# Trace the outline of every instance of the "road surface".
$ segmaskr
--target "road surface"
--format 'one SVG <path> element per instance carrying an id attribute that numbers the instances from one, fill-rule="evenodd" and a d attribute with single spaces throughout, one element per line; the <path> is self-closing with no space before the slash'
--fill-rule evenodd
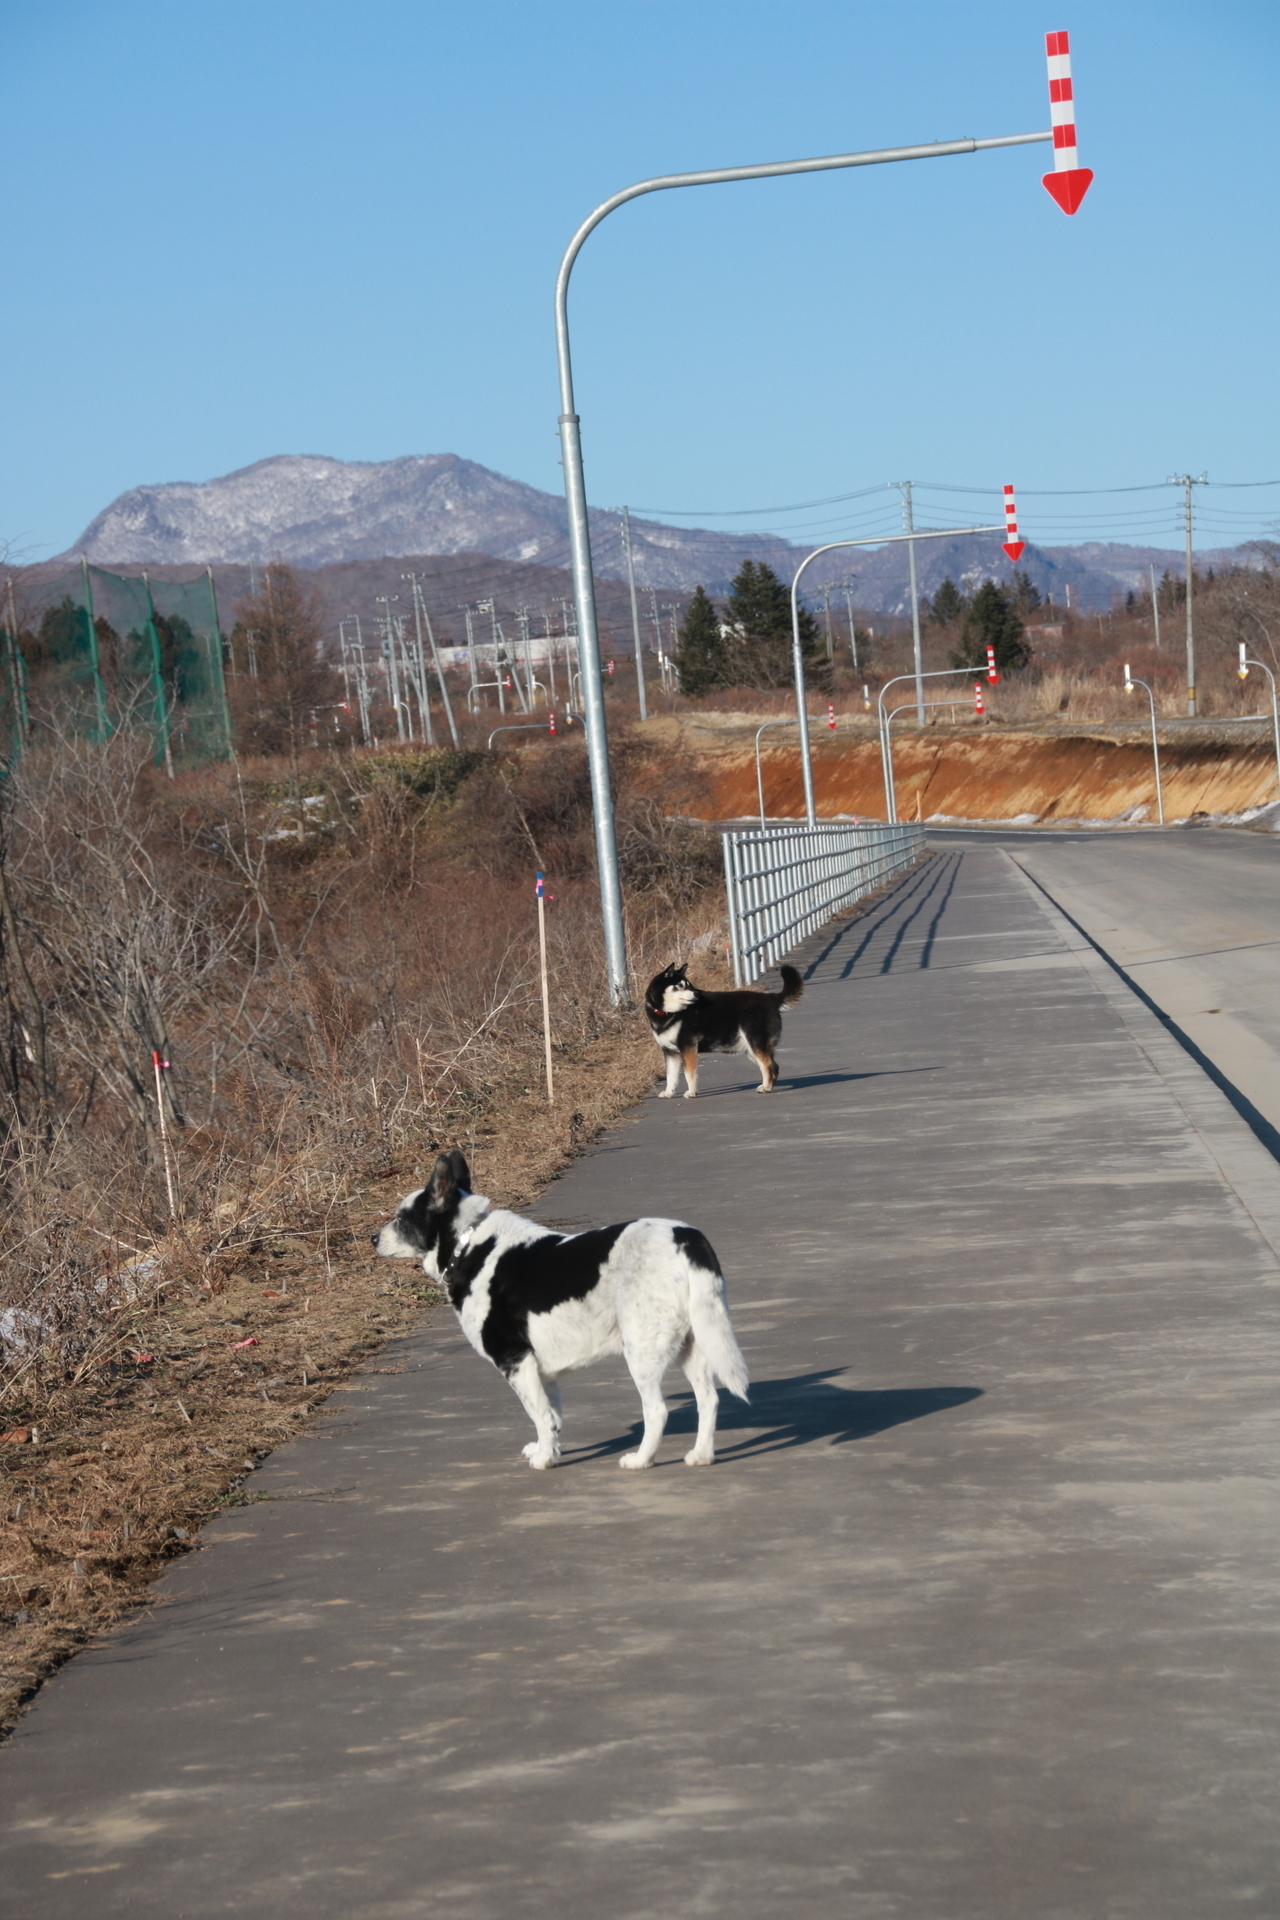
<path id="1" fill-rule="evenodd" d="M 787 1017 L 779 1093 L 757 1098 L 749 1061 L 710 1061 L 696 1103 L 648 1101 L 548 1190 L 539 1212 L 553 1222 L 598 1222 L 652 1210 L 696 1221 L 720 1251 L 753 1381 L 751 1405 L 725 1404 L 717 1466 L 684 1468 L 692 1417 L 682 1378 L 656 1469 L 619 1473 L 639 1404 L 619 1362 L 567 1382 L 566 1464 L 536 1475 L 518 1459 L 529 1428 L 512 1394 L 438 1313 L 332 1398 L 330 1414 L 254 1476 L 263 1501 L 221 1517 L 157 1587 L 148 1613 L 53 1678 L 0 1755 L 0 1868 L 10 1920 L 306 1915 L 312 1920 L 669 1920 L 674 1913 L 752 1920 L 1202 1920 L 1274 1911 L 1274 1445 L 1270 1438 L 1280 1226 L 1273 1161 L 1188 1055 L 997 847 L 942 852 L 865 915 L 807 944 L 805 1000 Z"/>

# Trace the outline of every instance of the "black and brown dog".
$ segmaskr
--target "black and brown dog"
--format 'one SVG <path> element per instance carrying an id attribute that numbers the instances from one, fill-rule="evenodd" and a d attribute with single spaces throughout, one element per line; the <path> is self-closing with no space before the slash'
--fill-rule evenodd
<path id="1" fill-rule="evenodd" d="M 761 1071 L 760 1093 L 772 1092 L 779 1074 L 774 1053 L 782 1030 L 781 1008 L 795 1004 L 804 992 L 800 974 L 790 966 L 781 967 L 782 991 L 772 994 L 750 989 L 717 992 L 698 989 L 689 981 L 685 965 L 673 964 L 652 979 L 645 994 L 645 1009 L 653 1037 L 666 1056 L 666 1086 L 660 1097 L 674 1098 L 682 1064 L 686 1080 L 685 1099 L 696 1098 L 698 1053 L 744 1053 L 752 1055 Z"/>

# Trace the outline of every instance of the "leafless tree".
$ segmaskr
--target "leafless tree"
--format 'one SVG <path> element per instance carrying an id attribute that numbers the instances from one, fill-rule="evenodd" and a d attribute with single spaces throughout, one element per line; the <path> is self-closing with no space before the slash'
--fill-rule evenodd
<path id="1" fill-rule="evenodd" d="M 306 585 L 298 573 L 283 563 L 275 563 L 265 572 L 259 592 L 237 604 L 233 644 L 241 670 L 236 675 L 236 732 L 241 748 L 261 753 L 287 751 L 296 786 L 300 754 L 310 738 L 312 714 L 336 701 L 340 683 L 333 668 L 322 658 L 323 604 L 318 591 Z"/>

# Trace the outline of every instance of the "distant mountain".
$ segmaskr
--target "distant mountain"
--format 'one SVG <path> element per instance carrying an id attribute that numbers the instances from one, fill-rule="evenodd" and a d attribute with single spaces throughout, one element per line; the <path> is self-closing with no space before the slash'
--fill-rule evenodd
<path id="1" fill-rule="evenodd" d="M 407 556 L 479 556 L 538 569 L 563 569 L 569 561 L 564 500 L 447 453 L 379 462 L 346 462 L 319 456 L 276 456 L 212 481 L 141 486 L 120 496 L 94 519 L 62 563 L 81 552 L 103 566 L 260 566 L 276 558 L 317 570 Z M 806 549 L 774 535 L 688 529 L 632 518 L 636 578 L 642 588 L 686 593 L 698 582 L 722 595 L 745 558 L 765 561 L 788 580 Z M 1090 543 L 1072 547 L 1028 547 L 1021 564 L 1043 594 L 1086 610 L 1106 609 L 1117 593 L 1142 589 L 1150 566 L 1180 574 L 1181 554 L 1165 549 Z M 910 613 L 905 547 L 900 545 L 830 555 L 806 574 L 809 595 L 852 574 L 858 609 L 894 616 Z M 959 582 L 1009 578 L 1010 567 L 996 535 L 919 542 L 916 562 L 921 593 L 932 593 L 947 574 Z M 626 578 L 618 513 L 590 510 L 594 570 L 602 580 Z M 1200 554 L 1205 565 L 1248 559 L 1243 549 Z"/>
<path id="2" fill-rule="evenodd" d="M 138 487 L 120 496 L 94 519 L 71 551 L 103 565 L 228 562 L 262 565 L 275 558 L 308 567 L 391 556 L 482 552 L 504 560 L 556 567 L 568 564 L 567 516 L 563 499 L 488 470 L 474 462 L 449 454 L 364 463 L 309 456 L 277 456 L 205 483 L 175 483 Z M 792 566 L 792 546 L 775 536 L 736 535 L 680 529 L 634 518 L 631 524 L 638 580 L 658 588 L 676 588 L 699 581 L 722 591 L 747 556 L 766 560 L 783 570 Z M 618 514 L 592 509 L 590 523 L 596 569 L 615 575 L 626 572 Z"/>

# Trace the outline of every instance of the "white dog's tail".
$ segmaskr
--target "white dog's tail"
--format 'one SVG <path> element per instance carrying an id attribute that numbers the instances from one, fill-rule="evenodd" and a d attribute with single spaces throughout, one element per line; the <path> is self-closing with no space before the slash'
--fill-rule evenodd
<path id="1" fill-rule="evenodd" d="M 734 1395 L 746 1401 L 749 1377 L 747 1365 L 738 1345 L 727 1308 L 723 1276 L 716 1255 L 703 1234 L 695 1228 L 681 1227 L 676 1230 L 676 1236 L 689 1266 L 689 1305 L 690 1321 L 695 1338 L 720 1382 Z"/>

